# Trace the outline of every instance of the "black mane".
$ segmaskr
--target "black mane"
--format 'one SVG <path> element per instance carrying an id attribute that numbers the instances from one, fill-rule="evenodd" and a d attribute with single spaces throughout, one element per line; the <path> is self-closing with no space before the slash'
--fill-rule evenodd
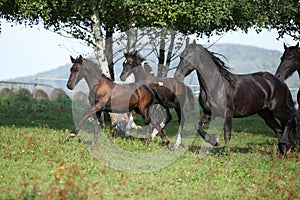
<path id="1" fill-rule="evenodd" d="M 224 78 L 230 82 L 232 81 L 232 77 L 231 68 L 225 65 L 225 64 L 220 58 L 216 56 L 217 53 L 212 52 L 208 50 L 205 48 L 204 48 L 206 51 L 211 57 L 214 62 L 218 68 L 219 71 Z"/>

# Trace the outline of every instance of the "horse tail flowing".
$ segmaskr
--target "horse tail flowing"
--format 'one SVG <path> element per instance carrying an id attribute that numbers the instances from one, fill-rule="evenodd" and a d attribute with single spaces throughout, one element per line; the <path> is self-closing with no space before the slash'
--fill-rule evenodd
<path id="1" fill-rule="evenodd" d="M 191 108 L 195 108 L 196 104 L 196 103 L 193 91 L 191 87 L 187 86 L 186 87 L 187 97 L 188 97 L 190 105 Z"/>

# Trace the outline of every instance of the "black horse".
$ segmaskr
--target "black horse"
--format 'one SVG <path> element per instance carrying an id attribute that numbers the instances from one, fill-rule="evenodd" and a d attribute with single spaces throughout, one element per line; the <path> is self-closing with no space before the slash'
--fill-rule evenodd
<path id="1" fill-rule="evenodd" d="M 284 43 L 284 48 L 285 50 L 281 58 L 281 62 L 279 65 L 279 66 L 276 71 L 276 76 L 284 80 L 285 80 L 288 78 L 296 71 L 297 71 L 300 79 L 300 54 L 299 41 L 295 46 L 287 47 Z M 297 94 L 297 102 L 300 107 L 300 87 Z"/>
<path id="2" fill-rule="evenodd" d="M 213 145 L 218 145 L 218 140 L 216 134 L 209 135 L 203 130 L 202 126 L 210 121 L 214 117 L 224 117 L 224 138 L 227 145 L 231 137 L 232 119 L 233 117 L 237 118 L 250 116 L 256 113 L 263 118 L 266 123 L 276 134 L 278 138 L 278 146 L 281 153 L 288 153 L 294 144 L 298 134 L 297 125 L 296 113 L 290 92 L 286 84 L 275 76 L 267 72 L 261 72 L 239 75 L 231 73 L 221 60 L 202 46 L 194 41 L 192 44 L 187 44 L 180 56 L 180 62 L 174 76 L 181 81 L 196 68 L 201 92 L 199 98 L 200 105 L 203 109 L 203 113 L 199 122 L 196 128 L 199 134 L 208 142 Z M 276 118 L 282 123 L 280 125 L 275 118 Z"/>

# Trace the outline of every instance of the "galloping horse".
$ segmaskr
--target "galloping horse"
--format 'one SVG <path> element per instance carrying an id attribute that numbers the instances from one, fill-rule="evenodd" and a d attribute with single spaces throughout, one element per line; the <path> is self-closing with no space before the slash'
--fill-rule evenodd
<path id="1" fill-rule="evenodd" d="M 118 113 L 126 113 L 133 110 L 142 115 L 145 125 L 148 125 L 151 121 L 149 114 L 149 107 L 155 103 L 159 103 L 164 106 L 174 105 L 166 99 L 156 89 L 157 85 L 146 86 L 141 84 L 117 84 L 103 74 L 98 72 L 101 69 L 97 65 L 90 60 L 80 56 L 75 59 L 71 57 L 71 60 L 73 64 L 70 70 L 71 73 L 67 85 L 68 89 L 73 89 L 76 84 L 83 78 L 86 78 L 87 74 L 97 76 L 96 79 L 85 79 L 91 87 L 89 95 L 89 100 L 92 106 L 90 110 L 86 113 L 70 134 L 70 137 L 75 137 L 84 121 L 91 115 L 94 115 L 95 120 L 97 119 L 96 112 L 98 116 L 103 111 Z M 94 131 L 94 137 L 97 142 L 97 131 Z M 150 133 L 148 126 L 147 127 L 147 138 L 149 137 Z M 95 83 L 90 82 L 96 80 L 98 81 Z"/>
<path id="2" fill-rule="evenodd" d="M 285 80 L 288 78 L 296 71 L 298 72 L 299 77 L 300 79 L 300 54 L 299 41 L 295 46 L 287 47 L 284 43 L 284 48 L 285 50 L 281 58 L 281 62 L 279 65 L 279 66 L 276 71 L 275 75 L 281 79 Z M 297 102 L 299 106 L 299 110 L 300 108 L 300 87 L 297 94 Z"/>
<path id="3" fill-rule="evenodd" d="M 181 143 L 182 133 L 185 120 L 184 115 L 182 110 L 187 96 L 189 100 L 191 106 L 194 107 L 195 105 L 195 101 L 192 89 L 183 83 L 178 82 L 173 78 L 163 78 L 155 77 L 152 73 L 152 68 L 147 64 L 146 60 L 139 55 L 137 51 L 133 51 L 129 53 L 124 53 L 126 59 L 123 63 L 123 69 L 119 78 L 124 81 L 129 76 L 134 73 L 135 81 L 137 82 L 149 84 L 150 83 L 157 83 L 166 87 L 170 90 L 166 90 L 162 87 L 158 89 L 172 102 L 177 106 L 174 107 L 170 107 L 175 109 L 176 113 L 177 113 L 179 126 L 176 143 L 174 145 L 173 150 L 177 148 Z M 166 110 L 167 117 L 166 115 L 166 120 L 165 124 L 167 124 L 171 121 L 172 117 L 168 108 Z"/>
<path id="4" fill-rule="evenodd" d="M 196 70 L 201 91 L 199 98 L 199 102 L 203 110 L 199 123 L 195 127 L 199 134 L 208 142 L 213 145 L 219 145 L 217 136 L 213 134 L 209 135 L 203 130 L 202 126 L 210 121 L 214 117 L 224 117 L 224 136 L 226 147 L 231 137 L 232 118 L 238 118 L 250 116 L 256 113 L 263 118 L 266 124 L 276 133 L 278 140 L 278 145 L 279 149 L 282 154 L 289 152 L 294 144 L 294 139 L 298 138 L 299 130 L 297 130 L 297 123 L 296 114 L 290 92 L 286 84 L 270 73 L 266 72 L 261 72 L 239 75 L 231 73 L 221 60 L 202 46 L 194 41 L 192 44 L 187 44 L 180 56 L 180 62 L 174 76 L 181 81 L 194 70 Z M 281 122 L 281 126 L 275 119 L 276 117 Z"/>

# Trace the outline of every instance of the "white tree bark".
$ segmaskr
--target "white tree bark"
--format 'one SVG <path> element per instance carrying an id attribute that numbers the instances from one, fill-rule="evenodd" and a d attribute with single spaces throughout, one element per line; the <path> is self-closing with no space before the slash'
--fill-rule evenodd
<path id="1" fill-rule="evenodd" d="M 96 47 L 95 48 L 95 54 L 98 61 L 103 74 L 107 76 L 109 78 L 111 78 L 109 70 L 109 67 L 105 51 L 105 40 L 104 35 L 101 29 L 101 23 L 99 13 L 97 9 L 95 9 L 93 15 L 91 16 L 92 22 L 92 29 Z M 115 113 L 110 113 L 111 121 L 112 121 L 112 125 L 115 125 L 121 129 L 127 133 L 125 134 L 129 134 L 130 127 L 131 128 L 139 129 L 142 127 L 137 126 L 133 121 L 131 114 L 129 118 L 127 113 L 119 113 L 121 114 Z"/>
<path id="2" fill-rule="evenodd" d="M 95 9 L 93 15 L 91 16 L 92 22 L 92 27 L 93 35 L 95 39 L 95 42 L 94 42 L 96 46 L 95 49 L 95 53 L 96 57 L 98 60 L 102 71 L 107 77 L 111 78 L 110 75 L 109 71 L 108 64 L 105 54 L 105 39 L 101 30 L 101 25 L 99 13 L 97 9 Z"/>

